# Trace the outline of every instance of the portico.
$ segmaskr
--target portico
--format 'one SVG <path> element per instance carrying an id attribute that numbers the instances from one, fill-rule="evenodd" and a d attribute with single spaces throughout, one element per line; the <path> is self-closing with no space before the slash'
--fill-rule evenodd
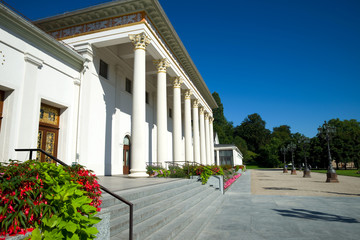
<path id="1" fill-rule="evenodd" d="M 129 177 L 146 177 L 146 164 L 157 163 L 164 166 L 166 161 L 182 162 L 187 161 L 208 164 L 214 164 L 212 128 L 212 109 L 218 107 L 206 85 L 161 7 L 156 1 L 141 0 L 139 1 L 119 1 L 106 3 L 34 22 L 37 26 L 58 40 L 63 41 L 86 60 L 86 69 L 80 72 L 76 86 L 78 93 L 74 102 L 74 116 L 80 116 L 73 121 L 76 125 L 73 138 L 75 142 L 73 155 L 63 161 L 68 162 L 78 162 L 94 170 L 97 175 L 124 174 L 124 165 L 128 164 L 130 171 Z M 122 153 L 126 145 L 129 150 L 127 155 Z M 128 155 L 131 161 L 125 163 Z"/>

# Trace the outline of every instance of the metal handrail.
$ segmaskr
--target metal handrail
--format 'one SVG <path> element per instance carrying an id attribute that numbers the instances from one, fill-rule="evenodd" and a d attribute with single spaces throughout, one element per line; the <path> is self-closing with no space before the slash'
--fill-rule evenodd
<path id="1" fill-rule="evenodd" d="M 101 189 L 112 196 L 124 203 L 128 205 L 130 209 L 129 215 L 129 239 L 132 240 L 133 238 L 133 203 L 130 202 L 118 195 L 112 192 L 103 186 L 99 184 L 100 188 Z M 30 159 L 32 159 L 32 155 L 33 151 L 40 152 L 44 154 L 61 165 L 69 167 L 70 166 L 53 156 L 41 149 L 37 148 L 35 149 L 15 149 L 15 151 L 29 151 L 30 153 Z"/>

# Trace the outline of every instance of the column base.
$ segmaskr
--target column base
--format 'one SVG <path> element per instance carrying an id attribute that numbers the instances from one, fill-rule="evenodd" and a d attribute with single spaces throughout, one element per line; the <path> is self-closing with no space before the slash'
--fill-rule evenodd
<path id="1" fill-rule="evenodd" d="M 303 177 L 306 178 L 311 178 L 310 171 L 311 170 L 304 170 L 303 174 L 304 172 Z"/>
<path id="2" fill-rule="evenodd" d="M 129 171 L 132 172 L 128 175 L 127 176 L 131 178 L 142 178 L 149 177 L 149 176 L 146 172 L 146 170 L 142 170 L 132 169 Z"/>
<path id="3" fill-rule="evenodd" d="M 339 182 L 337 178 L 337 174 L 335 173 L 327 173 L 327 178 L 326 182 L 332 182 L 337 183 Z"/>
<path id="4" fill-rule="evenodd" d="M 283 173 L 288 173 L 288 172 L 287 168 L 283 168 Z"/>
<path id="5" fill-rule="evenodd" d="M 294 169 L 292 170 L 291 171 L 291 175 L 297 175 L 296 170 Z"/>

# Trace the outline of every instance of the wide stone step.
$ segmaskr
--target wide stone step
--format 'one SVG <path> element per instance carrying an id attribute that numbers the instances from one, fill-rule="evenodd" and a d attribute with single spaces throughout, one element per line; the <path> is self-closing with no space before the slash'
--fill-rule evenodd
<path id="1" fill-rule="evenodd" d="M 199 185 L 188 189 L 180 194 L 173 196 L 169 198 L 163 198 L 161 201 L 151 205 L 149 204 L 147 207 L 134 211 L 133 222 L 134 225 L 154 216 L 155 215 L 161 213 L 167 209 L 172 207 L 176 204 L 180 203 L 185 200 L 203 191 L 203 188 Z M 118 233 L 128 228 L 129 224 L 129 217 L 128 213 L 120 216 L 111 220 L 110 224 L 110 228 L 111 236 L 113 236 Z"/>
<path id="2" fill-rule="evenodd" d="M 173 188 L 169 190 L 150 195 L 150 196 L 143 197 L 132 201 L 133 205 L 134 211 L 138 210 L 144 207 L 147 207 L 152 204 L 158 203 L 166 199 L 170 198 L 174 196 L 188 191 L 200 186 L 202 184 L 195 182 L 190 182 L 189 184 L 187 183 Z M 111 206 L 107 208 L 111 213 L 111 219 L 113 219 L 122 215 L 129 213 L 129 206 L 119 201 L 118 200 L 119 203 L 115 205 Z"/>
<path id="3" fill-rule="evenodd" d="M 171 239 L 176 240 L 193 240 L 197 239 L 197 238 L 209 221 L 212 220 L 217 210 L 222 204 L 224 200 L 224 198 L 222 194 L 221 194 L 217 196 L 217 197 L 213 202 L 206 207 L 202 212 L 198 214 L 194 217 L 189 225 L 181 231 L 178 235 Z"/>
<path id="4" fill-rule="evenodd" d="M 190 191 L 191 195 L 182 196 L 180 201 L 175 199 L 178 196 L 174 196 L 174 197 L 163 202 L 160 207 L 162 211 L 160 210 L 161 214 L 158 213 L 149 218 L 142 222 L 134 226 L 133 239 L 144 239 L 154 232 L 161 228 L 185 212 L 214 192 L 213 188 L 209 188 L 202 186 L 198 188 L 194 189 L 194 191 Z M 128 239 L 128 229 L 126 226 L 126 230 L 121 232 L 118 234 L 111 237 L 112 240 L 119 239 Z M 166 206 L 165 202 L 167 202 Z"/>
<path id="5" fill-rule="evenodd" d="M 146 240 L 169 239 L 173 239 L 181 233 L 187 228 L 193 226 L 193 220 L 203 213 L 203 211 L 213 204 L 213 202 L 217 200 L 220 197 L 221 193 L 220 191 L 213 191 L 213 192 L 194 205 L 175 219 L 167 224 L 163 227 L 149 236 L 149 237 L 145 238 Z M 181 238 L 184 239 L 192 239 L 190 234 L 187 238 Z"/>
<path id="6" fill-rule="evenodd" d="M 195 182 L 196 182 L 196 180 L 190 179 L 179 179 L 179 180 L 166 183 L 157 184 L 138 188 L 119 191 L 116 191 L 115 193 L 127 200 L 131 202 L 136 199 L 149 196 L 155 194 L 186 185 L 187 184 L 191 184 Z M 101 208 L 106 208 L 120 203 L 121 202 L 117 199 L 108 194 L 104 193 L 102 196 L 102 203 Z"/>

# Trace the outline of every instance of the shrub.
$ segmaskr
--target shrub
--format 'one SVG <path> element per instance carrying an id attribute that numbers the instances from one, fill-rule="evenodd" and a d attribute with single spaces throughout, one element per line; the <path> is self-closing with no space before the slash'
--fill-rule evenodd
<path id="1" fill-rule="evenodd" d="M 22 163 L 12 160 L 8 166 L 0 165 L 0 182 L 1 186 L 0 193 L 1 200 L 0 209 L 1 228 L 0 231 L 1 235 L 7 235 L 24 234 L 28 231 L 32 231 L 35 226 L 39 226 L 43 233 L 49 232 L 46 227 L 50 220 L 53 219 L 50 225 L 56 226 L 61 229 L 60 223 L 64 216 L 73 216 L 75 223 L 79 218 L 78 214 L 84 217 L 79 224 L 81 231 L 68 234 L 64 231 L 60 231 L 67 236 L 77 234 L 84 235 L 83 230 L 87 233 L 88 238 L 92 238 L 92 234 L 96 229 L 90 227 L 96 222 L 101 221 L 93 216 L 99 208 L 101 202 L 100 198 L 101 192 L 95 176 L 81 166 L 69 167 L 56 166 L 56 164 L 42 163 L 30 160 Z M 71 231 L 75 229 L 72 224 L 66 225 Z M 83 219 L 88 218 L 88 222 Z"/>
<path id="2" fill-rule="evenodd" d="M 202 183 L 202 184 L 206 184 L 210 176 L 215 175 L 223 175 L 223 169 L 219 166 L 213 165 L 211 166 L 199 166 L 195 168 L 195 174 L 193 175 L 200 175 L 200 176 Z"/>
<path id="3" fill-rule="evenodd" d="M 233 168 L 233 166 L 229 164 L 225 164 L 223 165 L 220 166 L 225 170 L 228 170 Z"/>
<path id="4" fill-rule="evenodd" d="M 148 165 L 147 168 L 147 174 L 151 175 L 150 176 L 155 174 L 155 170 L 158 170 L 163 169 L 159 166 L 154 166 Z"/>
<path id="5" fill-rule="evenodd" d="M 187 169 L 179 167 L 180 166 L 171 166 L 173 167 L 169 167 L 170 174 L 169 175 L 170 178 L 185 178 L 187 175 Z"/>

